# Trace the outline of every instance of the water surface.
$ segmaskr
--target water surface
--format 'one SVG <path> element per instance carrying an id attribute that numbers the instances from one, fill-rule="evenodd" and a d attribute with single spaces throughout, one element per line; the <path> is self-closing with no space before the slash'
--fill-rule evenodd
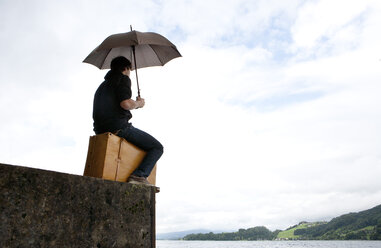
<path id="1" fill-rule="evenodd" d="M 381 241 L 172 241 L 156 240 L 156 248 L 381 248 Z"/>

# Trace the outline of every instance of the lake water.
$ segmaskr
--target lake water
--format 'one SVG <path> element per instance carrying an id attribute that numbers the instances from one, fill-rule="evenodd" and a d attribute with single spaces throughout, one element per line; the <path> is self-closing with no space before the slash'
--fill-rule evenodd
<path id="1" fill-rule="evenodd" d="M 381 248 L 381 241 L 176 241 L 156 240 L 156 248 Z"/>

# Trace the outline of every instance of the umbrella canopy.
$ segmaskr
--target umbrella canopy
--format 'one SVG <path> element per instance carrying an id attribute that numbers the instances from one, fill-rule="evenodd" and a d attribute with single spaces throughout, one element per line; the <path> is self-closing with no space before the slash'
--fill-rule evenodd
<path id="1" fill-rule="evenodd" d="M 124 33 L 115 34 L 108 37 L 85 58 L 84 62 L 94 65 L 100 69 L 110 69 L 110 64 L 112 59 L 118 56 L 124 56 L 132 62 L 132 70 L 152 66 L 162 66 L 171 60 L 177 57 L 181 57 L 181 55 L 174 44 L 173 44 L 166 38 L 159 34 L 151 32 L 144 32 L 133 31 Z M 135 52 L 135 58 L 133 57 Z"/>

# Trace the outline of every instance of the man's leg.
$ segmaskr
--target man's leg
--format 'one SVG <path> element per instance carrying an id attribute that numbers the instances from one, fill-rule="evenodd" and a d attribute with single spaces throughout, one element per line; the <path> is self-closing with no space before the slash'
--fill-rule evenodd
<path id="1" fill-rule="evenodd" d="M 131 125 L 126 129 L 121 131 L 118 135 L 124 138 L 129 142 L 135 145 L 143 150 L 147 152 L 147 153 L 143 160 L 139 166 L 132 174 L 139 177 L 145 177 L 145 178 L 149 176 L 154 166 L 159 159 L 163 153 L 163 148 L 162 144 L 149 134 L 141 130 L 136 128 Z"/>

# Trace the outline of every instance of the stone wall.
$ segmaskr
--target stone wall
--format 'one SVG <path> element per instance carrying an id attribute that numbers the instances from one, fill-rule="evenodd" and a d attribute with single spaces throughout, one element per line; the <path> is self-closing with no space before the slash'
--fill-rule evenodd
<path id="1" fill-rule="evenodd" d="M 117 182 L 23 167 L 0 164 L 0 205 L 1 211 L 0 218 L 0 247 L 103 247 L 107 248 L 114 247 L 129 247 L 133 248 L 146 247 L 155 247 L 155 191 L 154 187 Z"/>

